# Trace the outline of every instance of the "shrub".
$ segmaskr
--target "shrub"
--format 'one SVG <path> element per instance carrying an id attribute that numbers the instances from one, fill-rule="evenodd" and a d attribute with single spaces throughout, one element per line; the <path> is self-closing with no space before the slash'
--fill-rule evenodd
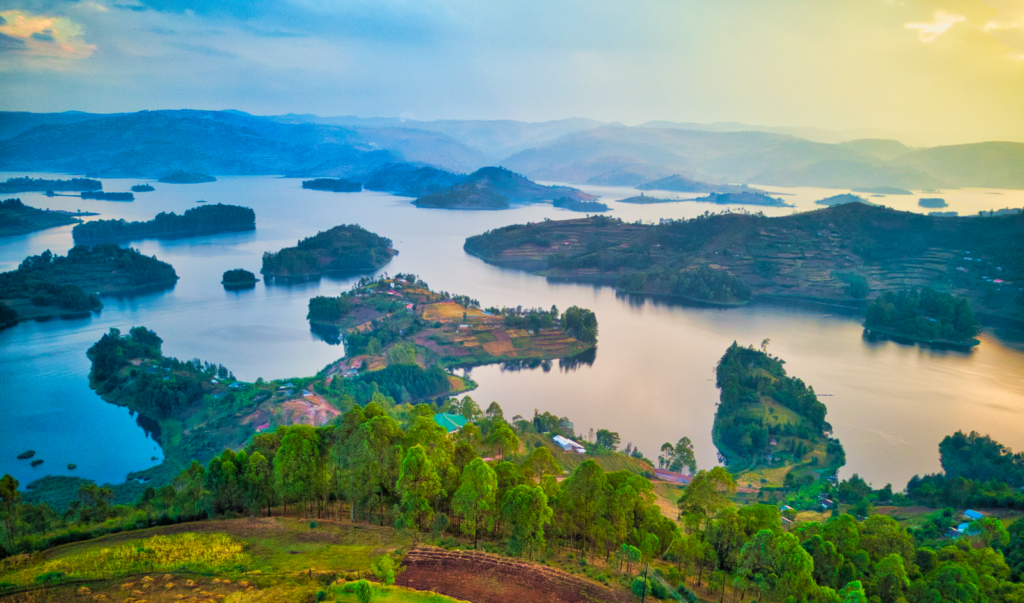
<path id="1" fill-rule="evenodd" d="M 372 585 L 367 580 L 363 579 L 355 583 L 354 591 L 360 603 L 369 603 L 372 597 Z"/>

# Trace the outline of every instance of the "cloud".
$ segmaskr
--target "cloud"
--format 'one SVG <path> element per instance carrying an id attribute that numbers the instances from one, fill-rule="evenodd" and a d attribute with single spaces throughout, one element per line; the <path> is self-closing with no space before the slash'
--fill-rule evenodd
<path id="1" fill-rule="evenodd" d="M 21 48 L 29 58 L 64 59 L 80 59 L 90 57 L 97 47 L 84 41 L 81 26 L 66 17 L 40 15 L 18 10 L 0 12 L 0 33 L 21 43 Z M 7 40 L 4 47 L 8 47 L 13 43 Z"/>
<path id="2" fill-rule="evenodd" d="M 21 39 L 1 33 L 0 34 L 0 52 L 17 51 L 24 50 L 25 46 L 25 42 Z"/>
<path id="3" fill-rule="evenodd" d="M 904 24 L 906 28 L 918 30 L 920 42 L 927 43 L 934 41 L 945 33 L 958 23 L 966 21 L 966 17 L 962 15 L 950 14 L 944 11 L 940 10 L 935 13 L 934 21 L 930 22 L 908 23 Z"/>

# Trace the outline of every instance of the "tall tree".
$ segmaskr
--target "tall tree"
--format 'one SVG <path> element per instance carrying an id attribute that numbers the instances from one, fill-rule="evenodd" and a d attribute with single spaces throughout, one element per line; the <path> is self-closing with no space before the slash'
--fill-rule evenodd
<path id="1" fill-rule="evenodd" d="M 5 529 L 7 533 L 7 541 L 11 545 L 12 551 L 16 536 L 16 531 L 18 520 L 18 511 L 21 499 L 21 494 L 18 488 L 20 483 L 9 474 L 5 474 L 0 480 L 0 508 L 3 512 L 3 517 Z"/>
<path id="2" fill-rule="evenodd" d="M 491 529 L 496 511 L 497 478 L 494 470 L 478 457 L 468 464 L 463 472 L 460 485 L 453 498 L 453 509 L 461 518 L 460 528 L 463 533 L 473 535 L 475 548 L 478 541 L 479 531 L 482 526 Z"/>
<path id="3" fill-rule="evenodd" d="M 509 549 L 512 554 L 520 555 L 526 552 L 531 561 L 535 552 L 544 548 L 544 527 L 551 522 L 553 513 L 548 504 L 548 498 L 539 486 L 519 485 L 512 489 L 505 498 L 502 509 L 503 518 L 510 531 Z"/>
<path id="4" fill-rule="evenodd" d="M 723 467 L 715 467 L 710 470 L 702 470 L 695 475 L 678 501 L 678 505 L 681 511 L 687 515 L 691 514 L 701 519 L 705 527 L 718 510 L 732 504 L 727 495 L 736 491 L 736 484 L 731 474 Z"/>
<path id="5" fill-rule="evenodd" d="M 400 506 L 401 513 L 399 521 L 399 525 L 426 530 L 435 514 L 431 503 L 441 491 L 441 482 L 433 463 L 428 457 L 424 448 L 417 444 L 408 449 L 402 463 L 397 488 L 401 497 Z"/>

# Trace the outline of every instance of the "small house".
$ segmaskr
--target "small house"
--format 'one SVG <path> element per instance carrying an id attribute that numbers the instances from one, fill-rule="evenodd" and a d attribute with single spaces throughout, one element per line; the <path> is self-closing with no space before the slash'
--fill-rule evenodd
<path id="1" fill-rule="evenodd" d="M 973 521 L 976 521 L 981 519 L 986 516 L 982 513 L 974 510 L 969 509 L 964 512 L 964 517 L 965 517 Z"/>
<path id="2" fill-rule="evenodd" d="M 446 429 L 447 434 L 450 435 L 457 432 L 466 425 L 467 421 L 464 416 L 448 413 L 439 413 L 434 416 L 434 422 Z"/>
<path id="3" fill-rule="evenodd" d="M 574 452 L 578 454 L 585 454 L 586 450 L 582 445 L 572 440 L 566 438 L 560 435 L 556 435 L 553 439 L 555 443 L 565 451 Z"/>
<path id="4" fill-rule="evenodd" d="M 691 482 L 692 476 L 674 472 L 659 468 L 655 468 L 654 471 L 656 477 L 661 480 L 687 485 Z"/>

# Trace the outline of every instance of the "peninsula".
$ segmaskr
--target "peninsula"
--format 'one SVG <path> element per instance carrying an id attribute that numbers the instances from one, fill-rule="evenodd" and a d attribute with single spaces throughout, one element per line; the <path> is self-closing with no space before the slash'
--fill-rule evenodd
<path id="1" fill-rule="evenodd" d="M 154 288 L 172 286 L 178 278 L 172 266 L 153 257 L 147 257 L 132 249 L 123 249 L 111 243 L 92 246 L 76 245 L 64 256 L 53 255 L 48 250 L 42 254 L 26 258 L 16 270 L 0 274 L 0 301 L 9 309 L 0 313 L 8 316 L 6 320 L 0 318 L 0 323 L 12 324 L 19 320 L 79 315 L 101 309 L 100 294 L 122 294 Z"/>
<path id="2" fill-rule="evenodd" d="M 207 174 L 178 170 L 161 177 L 158 181 L 162 183 L 179 184 L 190 184 L 215 182 L 216 178 Z"/>
<path id="3" fill-rule="evenodd" d="M 134 201 L 134 194 L 131 192 L 117 192 L 89 191 L 84 191 L 79 195 L 83 199 L 91 199 L 109 201 Z"/>
<path id="4" fill-rule="evenodd" d="M 24 205 L 19 198 L 0 201 L 0 237 L 25 234 L 36 231 L 54 227 L 80 223 L 79 216 L 89 216 L 98 214 L 86 212 L 70 212 L 43 210 Z"/>
<path id="5" fill-rule="evenodd" d="M 572 211 L 579 212 L 598 213 L 608 211 L 610 209 L 606 204 L 596 201 L 583 201 L 566 197 L 561 197 L 553 201 L 553 206 L 557 208 L 566 209 Z"/>
<path id="6" fill-rule="evenodd" d="M 216 204 L 202 206 L 187 210 L 181 215 L 161 212 L 154 219 L 144 222 L 127 222 L 123 220 L 101 220 L 79 224 L 72 231 L 75 244 L 93 244 L 101 242 L 124 241 L 143 239 L 165 239 L 207 235 L 225 232 L 255 230 L 255 212 L 249 208 L 230 205 Z"/>
<path id="7" fill-rule="evenodd" d="M 4 182 L 0 182 L 0 193 L 34 192 L 57 191 L 90 191 L 102 189 L 102 183 L 97 180 L 78 178 L 63 180 L 36 179 L 27 177 L 10 178 Z"/>
<path id="8" fill-rule="evenodd" d="M 466 240 L 465 251 L 496 265 L 526 270 L 550 279 L 610 285 L 624 292 L 712 301 L 718 298 L 740 300 L 747 286 L 752 297 L 811 299 L 863 308 L 870 293 L 925 287 L 954 292 L 974 304 L 985 304 L 987 312 L 1016 319 L 1019 305 L 1015 284 L 1024 277 L 1024 214 L 976 217 L 934 217 L 858 203 L 852 203 L 780 217 L 731 213 L 701 216 L 688 220 L 668 220 L 656 225 L 631 224 L 603 216 L 502 227 Z M 722 286 L 699 286 L 695 297 L 686 280 L 701 268 Z"/>
<path id="9" fill-rule="evenodd" d="M 348 274 L 374 271 L 386 265 L 398 252 L 392 248 L 392 241 L 364 229 L 358 225 L 340 225 L 302 240 L 294 247 L 285 248 L 276 253 L 264 252 L 261 273 L 269 279 L 316 279 L 327 273 Z"/>
<path id="10" fill-rule="evenodd" d="M 362 191 L 362 185 L 361 183 L 339 178 L 319 178 L 314 180 L 302 181 L 302 188 L 307 189 L 334 192 L 358 192 Z"/>
<path id="11" fill-rule="evenodd" d="M 535 183 L 520 175 L 500 167 L 485 167 L 467 176 L 460 183 L 438 192 L 422 195 L 414 201 L 415 205 L 419 207 L 453 209 L 488 210 L 507 209 L 513 204 L 536 203 L 564 198 L 574 201 L 594 201 L 597 197 L 567 186 L 545 186 Z"/>
<path id="12" fill-rule="evenodd" d="M 722 391 L 713 424 L 713 440 L 731 473 L 736 473 L 774 467 L 783 467 L 795 477 L 805 474 L 811 474 L 814 479 L 834 474 L 845 462 L 845 454 L 839 440 L 831 437 L 832 426 L 826 421 L 827 408 L 818 399 L 813 389 L 797 378 L 788 376 L 780 359 L 766 353 L 766 344 L 759 350 L 752 347 L 741 347 L 735 341 L 719 361 L 716 370 L 716 386 Z"/>
<path id="13" fill-rule="evenodd" d="M 864 327 L 868 333 L 894 337 L 918 342 L 961 347 L 972 347 L 980 343 L 975 337 L 980 331 L 980 326 L 967 300 L 945 293 L 938 292 L 928 287 L 917 290 L 886 291 L 867 307 Z"/>

